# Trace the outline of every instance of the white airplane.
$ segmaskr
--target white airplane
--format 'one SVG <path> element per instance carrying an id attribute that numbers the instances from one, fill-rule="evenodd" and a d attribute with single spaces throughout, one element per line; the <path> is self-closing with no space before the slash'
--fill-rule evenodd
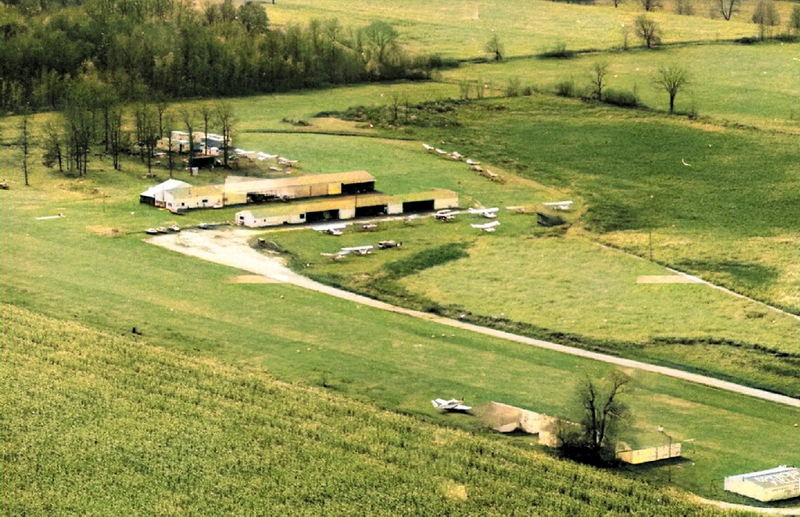
<path id="1" fill-rule="evenodd" d="M 434 147 L 424 143 L 422 145 L 425 150 L 430 152 L 434 150 Z"/>
<path id="2" fill-rule="evenodd" d="M 544 206 L 557 210 L 566 211 L 571 210 L 573 206 L 573 201 L 560 201 L 558 202 L 553 202 L 543 203 Z"/>
<path id="3" fill-rule="evenodd" d="M 471 166 L 474 165 L 480 165 L 480 163 L 479 161 L 475 161 L 470 159 L 466 159 L 465 162 L 467 164 Z"/>
<path id="4" fill-rule="evenodd" d="M 491 221 L 493 222 L 482 224 L 471 224 L 472 228 L 479 229 L 486 232 L 494 232 L 501 223 L 498 221 Z"/>
<path id="5" fill-rule="evenodd" d="M 471 214 L 479 215 L 485 218 L 491 219 L 495 219 L 497 217 L 497 213 L 500 209 L 495 207 L 496 208 L 484 208 L 482 209 L 472 208 L 467 211 Z"/>
<path id="6" fill-rule="evenodd" d="M 450 221 L 454 219 L 454 217 L 460 213 L 459 211 L 447 210 L 440 210 L 435 213 L 434 216 L 436 220 L 445 221 Z"/>
<path id="7" fill-rule="evenodd" d="M 431 401 L 434 408 L 439 409 L 445 411 L 454 411 L 463 412 L 470 411 L 472 407 L 465 405 L 461 401 L 454 399 L 447 400 L 438 398 Z"/>
<path id="8" fill-rule="evenodd" d="M 346 253 L 344 254 L 354 253 L 358 255 L 366 255 L 370 254 L 374 248 L 371 244 L 366 246 L 352 247 L 346 247 L 341 249 L 339 253 Z"/>
<path id="9" fill-rule="evenodd" d="M 316 226 L 312 227 L 313 230 L 335 236 L 340 236 L 344 233 L 341 230 L 345 229 L 347 225 L 342 223 L 332 224 Z"/>

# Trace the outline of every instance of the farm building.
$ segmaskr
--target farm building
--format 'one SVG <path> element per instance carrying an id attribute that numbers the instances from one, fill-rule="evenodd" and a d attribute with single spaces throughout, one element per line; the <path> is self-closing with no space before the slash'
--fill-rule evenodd
<path id="1" fill-rule="evenodd" d="M 746 496 L 764 502 L 788 499 L 800 496 L 800 469 L 783 465 L 772 469 L 756 472 L 726 477 L 724 481 L 724 490 Z"/>
<path id="2" fill-rule="evenodd" d="M 204 186 L 192 186 L 175 188 L 163 192 L 165 207 L 173 212 L 196 208 L 220 208 L 224 206 L 224 191 L 222 185 L 208 185 Z"/>
<path id="3" fill-rule="evenodd" d="M 226 204 L 256 203 L 279 199 L 291 199 L 348 194 L 360 194 L 375 191 L 375 177 L 365 171 L 351 171 L 339 173 L 308 175 L 293 177 L 265 179 L 247 178 L 232 176 L 227 178 L 225 184 Z"/>
<path id="4" fill-rule="evenodd" d="M 172 179 L 170 179 L 157 185 L 151 187 L 140 194 L 140 202 L 144 204 L 149 204 L 158 207 L 165 207 L 165 192 L 173 189 L 191 187 L 191 185 L 183 181 Z"/>
<path id="5" fill-rule="evenodd" d="M 310 200 L 294 203 L 275 204 L 258 209 L 236 212 L 236 224 L 249 227 L 260 227 L 318 222 L 318 221 L 410 213 L 436 210 L 458 207 L 458 193 L 448 190 L 438 189 L 402 195 L 390 195 L 374 192 Z"/>

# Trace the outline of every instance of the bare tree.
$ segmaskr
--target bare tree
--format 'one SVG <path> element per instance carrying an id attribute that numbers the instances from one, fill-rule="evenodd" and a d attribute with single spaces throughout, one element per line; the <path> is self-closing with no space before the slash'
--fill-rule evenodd
<path id="1" fill-rule="evenodd" d="M 774 27 L 780 24 L 780 16 L 773 1 L 769 0 L 761 0 L 757 5 L 751 20 L 759 26 L 759 39 L 764 40 L 772 37 L 772 31 Z"/>
<path id="2" fill-rule="evenodd" d="M 157 110 L 150 106 L 147 106 L 143 114 L 142 140 L 141 145 L 144 149 L 146 156 L 146 162 L 148 170 L 148 176 L 152 176 L 152 163 L 158 137 L 158 119 Z"/>
<path id="3" fill-rule="evenodd" d="M 606 78 L 610 64 L 603 61 L 598 62 L 594 63 L 591 69 L 591 82 L 593 90 L 593 96 L 598 100 L 602 101 L 602 94 L 603 90 L 606 85 Z"/>
<path id="4" fill-rule="evenodd" d="M 204 137 L 203 144 L 203 154 L 208 155 L 208 126 L 213 114 L 212 108 L 206 104 L 202 104 L 199 109 L 199 114 L 203 122 Z"/>
<path id="5" fill-rule="evenodd" d="M 557 430 L 561 444 L 562 453 L 591 462 L 599 462 L 611 460 L 615 457 L 616 439 L 624 423 L 630 416 L 630 409 L 621 399 L 631 379 L 621 372 L 616 371 L 606 378 L 598 381 L 587 378 L 578 386 L 575 396 L 581 412 L 580 428 L 569 425 L 562 425 Z"/>
<path id="6" fill-rule="evenodd" d="M 665 90 L 669 96 L 669 109 L 670 113 L 674 113 L 675 98 L 680 89 L 689 83 L 690 76 L 687 70 L 679 65 L 675 64 L 660 67 L 656 73 L 654 80 L 655 84 Z"/>
<path id="7" fill-rule="evenodd" d="M 30 144 L 29 115 L 26 110 L 20 117 L 19 128 L 19 144 L 21 152 L 22 161 L 21 162 L 24 178 L 24 186 L 30 186 L 29 179 L 28 161 L 30 154 Z"/>
<path id="8" fill-rule="evenodd" d="M 640 0 L 640 2 L 645 11 L 649 12 L 653 11 L 662 6 L 661 0 Z"/>
<path id="9" fill-rule="evenodd" d="M 230 145 L 233 135 L 235 119 L 233 107 L 229 102 L 221 101 L 216 106 L 216 116 L 221 128 L 223 144 L 223 163 L 226 168 L 228 167 L 228 161 Z"/>
<path id="10" fill-rule="evenodd" d="M 659 24 L 644 14 L 636 18 L 634 25 L 636 34 L 643 42 L 647 48 L 653 48 L 661 43 L 661 30 Z"/>
<path id="11" fill-rule="evenodd" d="M 194 123 L 194 114 L 188 107 L 182 107 L 179 112 L 180 118 L 188 133 L 189 149 L 189 161 L 191 164 L 191 159 L 194 154 L 193 129 Z"/>
<path id="12" fill-rule="evenodd" d="M 174 124 L 174 117 L 172 112 L 166 109 L 161 115 L 160 121 L 167 127 L 167 154 L 169 177 L 172 179 L 175 165 L 174 148 L 173 150 L 174 144 L 172 128 Z"/>
<path id="13" fill-rule="evenodd" d="M 730 20 L 732 16 L 738 9 L 741 0 L 718 0 L 719 4 L 719 11 L 725 20 Z"/>
<path id="14" fill-rule="evenodd" d="M 121 162 L 120 157 L 123 146 L 123 110 L 121 106 L 117 106 L 109 112 L 107 119 L 108 125 L 109 151 L 112 157 L 112 165 L 115 170 L 121 170 Z"/>
<path id="15" fill-rule="evenodd" d="M 493 55 L 494 61 L 502 61 L 504 54 L 504 47 L 497 33 L 493 33 L 491 37 L 487 42 L 484 49 L 488 53 Z"/>

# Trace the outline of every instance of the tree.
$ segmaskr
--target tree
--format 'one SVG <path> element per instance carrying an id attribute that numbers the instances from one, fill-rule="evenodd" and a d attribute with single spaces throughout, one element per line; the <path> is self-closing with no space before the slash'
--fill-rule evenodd
<path id="1" fill-rule="evenodd" d="M 591 71 L 591 82 L 593 90 L 593 95 L 597 100 L 602 101 L 602 93 L 606 83 L 606 78 L 608 71 L 610 65 L 606 62 L 601 61 L 593 64 Z"/>
<path id="2" fill-rule="evenodd" d="M 641 3 L 644 10 L 648 12 L 653 11 L 662 6 L 661 0 L 640 0 Z"/>
<path id="3" fill-rule="evenodd" d="M 213 113 L 212 109 L 209 105 L 205 104 L 201 104 L 198 110 L 201 120 L 202 118 L 203 124 L 204 137 L 203 142 L 203 154 L 208 155 L 208 129 Z"/>
<path id="4" fill-rule="evenodd" d="M 115 170 L 121 170 L 121 164 L 120 157 L 123 146 L 122 137 L 123 139 L 123 110 L 121 106 L 116 106 L 110 113 L 108 119 L 109 150 L 112 157 L 112 165 Z"/>
<path id="5" fill-rule="evenodd" d="M 653 48 L 661 43 L 661 39 L 662 35 L 660 27 L 658 23 L 647 16 L 643 14 L 636 18 L 634 25 L 636 34 L 643 42 L 647 48 Z"/>
<path id="6" fill-rule="evenodd" d="M 248 0 L 239 7 L 239 20 L 248 32 L 253 33 L 261 33 L 266 32 L 268 25 L 268 17 L 265 8 L 261 4 Z"/>
<path id="7" fill-rule="evenodd" d="M 613 0 L 614 7 L 617 8 L 622 2 L 623 4 L 623 0 Z"/>
<path id="8" fill-rule="evenodd" d="M 47 122 L 43 128 L 43 133 L 44 139 L 42 145 L 44 150 L 43 159 L 43 164 L 47 167 L 51 167 L 57 163 L 59 172 L 63 173 L 63 148 L 62 143 L 63 139 L 63 135 L 60 129 L 52 122 Z"/>
<path id="9" fill-rule="evenodd" d="M 169 177 L 172 178 L 173 176 L 175 164 L 174 151 L 174 144 L 172 128 L 174 124 L 174 118 L 172 112 L 169 110 L 165 110 L 163 114 L 163 122 L 167 128 L 167 154 Z"/>
<path id="10" fill-rule="evenodd" d="M 222 131 L 223 149 L 223 163 L 226 168 L 228 167 L 228 162 L 230 143 L 232 140 L 235 119 L 232 105 L 228 102 L 224 101 L 219 101 L 216 106 L 216 115 Z"/>
<path id="11" fill-rule="evenodd" d="M 788 27 L 789 31 L 795 34 L 800 33 L 800 4 L 793 7 L 792 12 L 790 16 Z"/>
<path id="12" fill-rule="evenodd" d="M 389 58 L 398 48 L 398 41 L 399 34 L 391 25 L 383 21 L 375 21 L 363 28 L 359 31 L 359 35 L 367 62 L 372 62 L 377 69 L 378 76 L 387 63 Z"/>
<path id="13" fill-rule="evenodd" d="M 485 45 L 485 51 L 493 56 L 494 61 L 502 61 L 504 53 L 504 48 L 502 43 L 499 38 L 498 34 L 493 33 L 491 37 Z"/>
<path id="14" fill-rule="evenodd" d="M 676 64 L 663 66 L 658 69 L 654 78 L 654 82 L 668 93 L 669 97 L 670 113 L 674 113 L 674 108 L 675 98 L 680 89 L 689 83 L 690 77 L 688 71 L 684 68 Z"/>
<path id="15" fill-rule="evenodd" d="M 720 13 L 725 20 L 730 20 L 732 16 L 738 9 L 739 3 L 740 5 L 740 0 L 718 0 Z"/>
<path id="16" fill-rule="evenodd" d="M 194 113 L 188 108 L 184 107 L 180 109 L 179 114 L 180 118 L 188 133 L 189 148 L 188 152 L 190 157 L 189 161 L 191 162 L 191 158 L 194 154 L 193 130 L 194 122 Z"/>
<path id="17" fill-rule="evenodd" d="M 20 116 L 19 131 L 19 144 L 22 158 L 21 162 L 24 178 L 24 185 L 29 186 L 29 180 L 28 161 L 30 153 L 30 141 L 29 120 L 29 116 L 27 112 L 25 112 Z"/>
<path id="18" fill-rule="evenodd" d="M 596 382 L 587 378 L 578 386 L 575 396 L 580 409 L 580 429 L 562 426 L 558 433 L 562 443 L 562 451 L 577 458 L 593 462 L 601 462 L 615 459 L 616 441 L 621 429 L 630 416 L 630 410 L 621 398 L 630 382 L 630 378 L 622 372 L 616 371 L 609 376 Z"/>
<path id="19" fill-rule="evenodd" d="M 752 16 L 752 21 L 759 25 L 759 38 L 762 40 L 772 37 L 772 28 L 780 24 L 780 16 L 773 1 L 769 0 L 760 0 Z"/>

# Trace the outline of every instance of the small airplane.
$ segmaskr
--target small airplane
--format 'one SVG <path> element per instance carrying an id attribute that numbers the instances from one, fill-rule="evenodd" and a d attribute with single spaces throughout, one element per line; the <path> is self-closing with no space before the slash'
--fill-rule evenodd
<path id="1" fill-rule="evenodd" d="M 342 260 L 345 256 L 349 255 L 349 252 L 345 252 L 342 251 L 335 253 L 321 253 L 321 256 L 327 257 L 334 261 L 338 261 Z"/>
<path id="2" fill-rule="evenodd" d="M 333 224 L 316 226 L 312 227 L 313 230 L 330 235 L 336 236 L 340 236 L 344 233 L 340 230 L 343 230 L 348 225 L 342 223 L 338 224 Z"/>
<path id="3" fill-rule="evenodd" d="M 567 211 L 572 209 L 573 205 L 573 201 L 560 201 L 558 202 L 553 202 L 543 203 L 544 206 L 556 210 Z"/>
<path id="4" fill-rule="evenodd" d="M 422 145 L 425 150 L 430 152 L 434 150 L 434 147 L 424 143 Z"/>
<path id="5" fill-rule="evenodd" d="M 340 253 L 350 254 L 351 253 L 364 256 L 370 254 L 374 248 L 372 245 L 353 247 L 349 247 L 341 248 Z"/>
<path id="6" fill-rule="evenodd" d="M 490 233 L 495 231 L 497 227 L 501 224 L 499 221 L 491 221 L 493 222 L 482 224 L 471 224 L 472 228 L 479 229 L 485 232 L 489 232 Z"/>
<path id="7" fill-rule="evenodd" d="M 462 401 L 454 399 L 447 400 L 438 398 L 431 401 L 434 408 L 439 409 L 444 411 L 457 412 L 466 412 L 471 410 L 473 408 L 470 406 L 464 405 Z"/>
<path id="8" fill-rule="evenodd" d="M 471 166 L 476 165 L 480 165 L 480 163 L 479 161 L 475 161 L 470 159 L 466 159 L 465 162 L 466 164 Z"/>
<path id="9" fill-rule="evenodd" d="M 434 216 L 436 220 L 443 221 L 448 222 L 446 221 L 451 221 L 461 212 L 450 210 L 440 210 L 435 213 Z"/>
<path id="10" fill-rule="evenodd" d="M 481 208 L 483 209 L 472 208 L 467 211 L 471 214 L 479 215 L 485 218 L 490 219 L 494 219 L 497 217 L 497 213 L 500 209 L 495 207 L 496 208 Z"/>

